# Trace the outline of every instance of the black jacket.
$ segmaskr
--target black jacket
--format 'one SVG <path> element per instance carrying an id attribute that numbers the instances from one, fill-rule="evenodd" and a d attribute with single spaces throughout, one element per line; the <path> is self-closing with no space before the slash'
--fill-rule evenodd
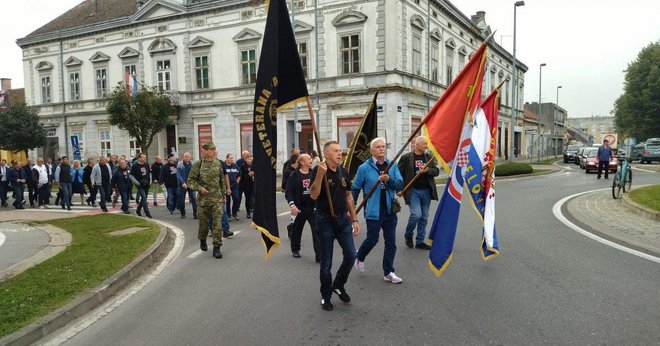
<path id="1" fill-rule="evenodd" d="M 131 186 L 130 172 L 127 167 L 124 171 L 118 165 L 112 176 L 111 186 L 117 189 L 117 191 L 122 192 L 128 191 Z"/>
<path id="2" fill-rule="evenodd" d="M 93 166 L 86 165 L 83 170 L 83 184 L 90 185 L 92 184 L 91 179 L 91 175 L 93 168 Z"/>
<path id="3" fill-rule="evenodd" d="M 292 202 L 300 209 L 304 207 L 314 207 L 314 200 L 311 199 L 311 194 L 312 170 L 304 177 L 302 173 L 298 170 L 294 170 L 290 175 L 286 184 L 285 197 L 289 206 Z"/>
<path id="4" fill-rule="evenodd" d="M 414 150 L 401 156 L 398 165 L 399 170 L 403 178 L 405 187 L 415 176 L 415 169 Z M 436 189 L 435 177 L 439 175 L 439 170 L 434 160 L 429 166 L 429 169 L 427 175 L 428 181 L 431 188 L 431 198 L 434 200 L 438 200 L 437 187 Z M 404 196 L 405 203 L 409 205 L 412 188 L 407 190 Z M 434 155 L 428 152 L 424 154 L 425 162 L 428 162 Z"/>
<path id="5" fill-rule="evenodd" d="M 161 173 L 163 165 L 162 163 L 158 164 L 159 163 L 153 163 L 150 168 L 151 170 L 152 180 L 156 180 L 160 183 L 162 183 L 161 178 Z"/>
<path id="6" fill-rule="evenodd" d="M 168 163 L 163 165 L 160 176 L 158 177 L 158 181 L 164 184 L 166 188 L 175 188 L 178 186 L 177 181 L 177 164 L 175 163 L 171 165 Z"/>

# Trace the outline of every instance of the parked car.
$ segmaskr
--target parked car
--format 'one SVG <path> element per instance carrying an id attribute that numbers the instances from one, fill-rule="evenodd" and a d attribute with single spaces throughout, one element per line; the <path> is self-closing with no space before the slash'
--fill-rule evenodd
<path id="1" fill-rule="evenodd" d="M 597 172 L 598 168 L 597 157 L 598 148 L 590 148 L 585 152 L 585 156 L 584 163 L 585 173 L 589 173 L 591 171 Z M 611 173 L 616 173 L 618 168 L 618 161 L 615 156 L 609 163 L 608 168 Z"/>
<path id="2" fill-rule="evenodd" d="M 630 158 L 633 160 L 639 160 L 640 164 L 645 162 L 650 163 L 653 161 L 660 161 L 660 143 L 656 142 L 651 142 L 647 141 L 647 142 L 639 144 L 632 148 Z"/>
<path id="3" fill-rule="evenodd" d="M 575 160 L 575 156 L 580 148 L 584 146 L 581 145 L 568 145 L 564 150 L 563 155 L 563 159 L 564 163 L 567 163 Z"/>
<path id="4" fill-rule="evenodd" d="M 581 160 L 584 150 L 588 147 L 581 147 L 576 153 L 574 157 L 574 164 L 580 166 L 581 168 Z"/>

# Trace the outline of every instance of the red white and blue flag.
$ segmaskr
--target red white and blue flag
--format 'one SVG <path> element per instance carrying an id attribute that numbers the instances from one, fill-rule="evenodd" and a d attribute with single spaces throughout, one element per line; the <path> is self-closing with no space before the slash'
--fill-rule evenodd
<path id="1" fill-rule="evenodd" d="M 471 143 L 468 153 L 467 168 L 465 172 L 465 183 L 469 193 L 472 206 L 483 225 L 481 250 L 483 259 L 487 260 L 499 256 L 499 248 L 495 226 L 495 184 L 494 167 L 499 107 L 498 101 L 499 91 L 499 86 L 484 100 L 473 116 L 473 123 L 468 125 L 472 127 Z"/>
<path id="2" fill-rule="evenodd" d="M 127 94 L 131 96 L 137 96 L 138 92 L 138 82 L 135 76 L 129 73 L 130 72 L 125 72 L 125 79 Z"/>

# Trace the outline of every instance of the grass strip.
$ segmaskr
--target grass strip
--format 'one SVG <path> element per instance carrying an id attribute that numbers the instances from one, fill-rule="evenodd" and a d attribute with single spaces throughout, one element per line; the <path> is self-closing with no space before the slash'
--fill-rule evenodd
<path id="1" fill-rule="evenodd" d="M 159 226 L 139 218 L 113 214 L 97 215 L 55 220 L 45 222 L 72 233 L 72 244 L 59 254 L 0 284 L 0 337 L 10 334 L 63 306 L 79 295 L 95 287 L 127 265 L 150 246 L 156 240 L 159 233 Z M 111 236 L 107 233 L 129 227 L 149 227 L 147 230 L 121 236 Z"/>
<path id="2" fill-rule="evenodd" d="M 660 184 L 632 190 L 629 196 L 633 201 L 644 206 L 657 211 L 660 211 Z"/>

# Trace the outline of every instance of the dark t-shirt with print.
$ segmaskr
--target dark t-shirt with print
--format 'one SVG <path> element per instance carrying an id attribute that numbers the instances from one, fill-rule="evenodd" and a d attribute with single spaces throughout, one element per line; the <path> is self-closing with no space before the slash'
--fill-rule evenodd
<path id="1" fill-rule="evenodd" d="M 348 210 L 346 203 L 346 192 L 350 192 L 350 183 L 348 179 L 349 176 L 347 170 L 340 165 L 337 170 L 341 169 L 341 180 L 339 177 L 338 171 L 333 171 L 328 168 L 326 175 L 328 180 L 334 211 L 336 215 L 346 213 Z M 325 184 L 321 184 L 321 191 L 316 201 L 316 206 L 317 210 L 330 216 L 330 210 L 326 191 Z M 311 176 L 311 184 L 313 184 L 317 173 L 318 167 L 313 169 Z"/>

